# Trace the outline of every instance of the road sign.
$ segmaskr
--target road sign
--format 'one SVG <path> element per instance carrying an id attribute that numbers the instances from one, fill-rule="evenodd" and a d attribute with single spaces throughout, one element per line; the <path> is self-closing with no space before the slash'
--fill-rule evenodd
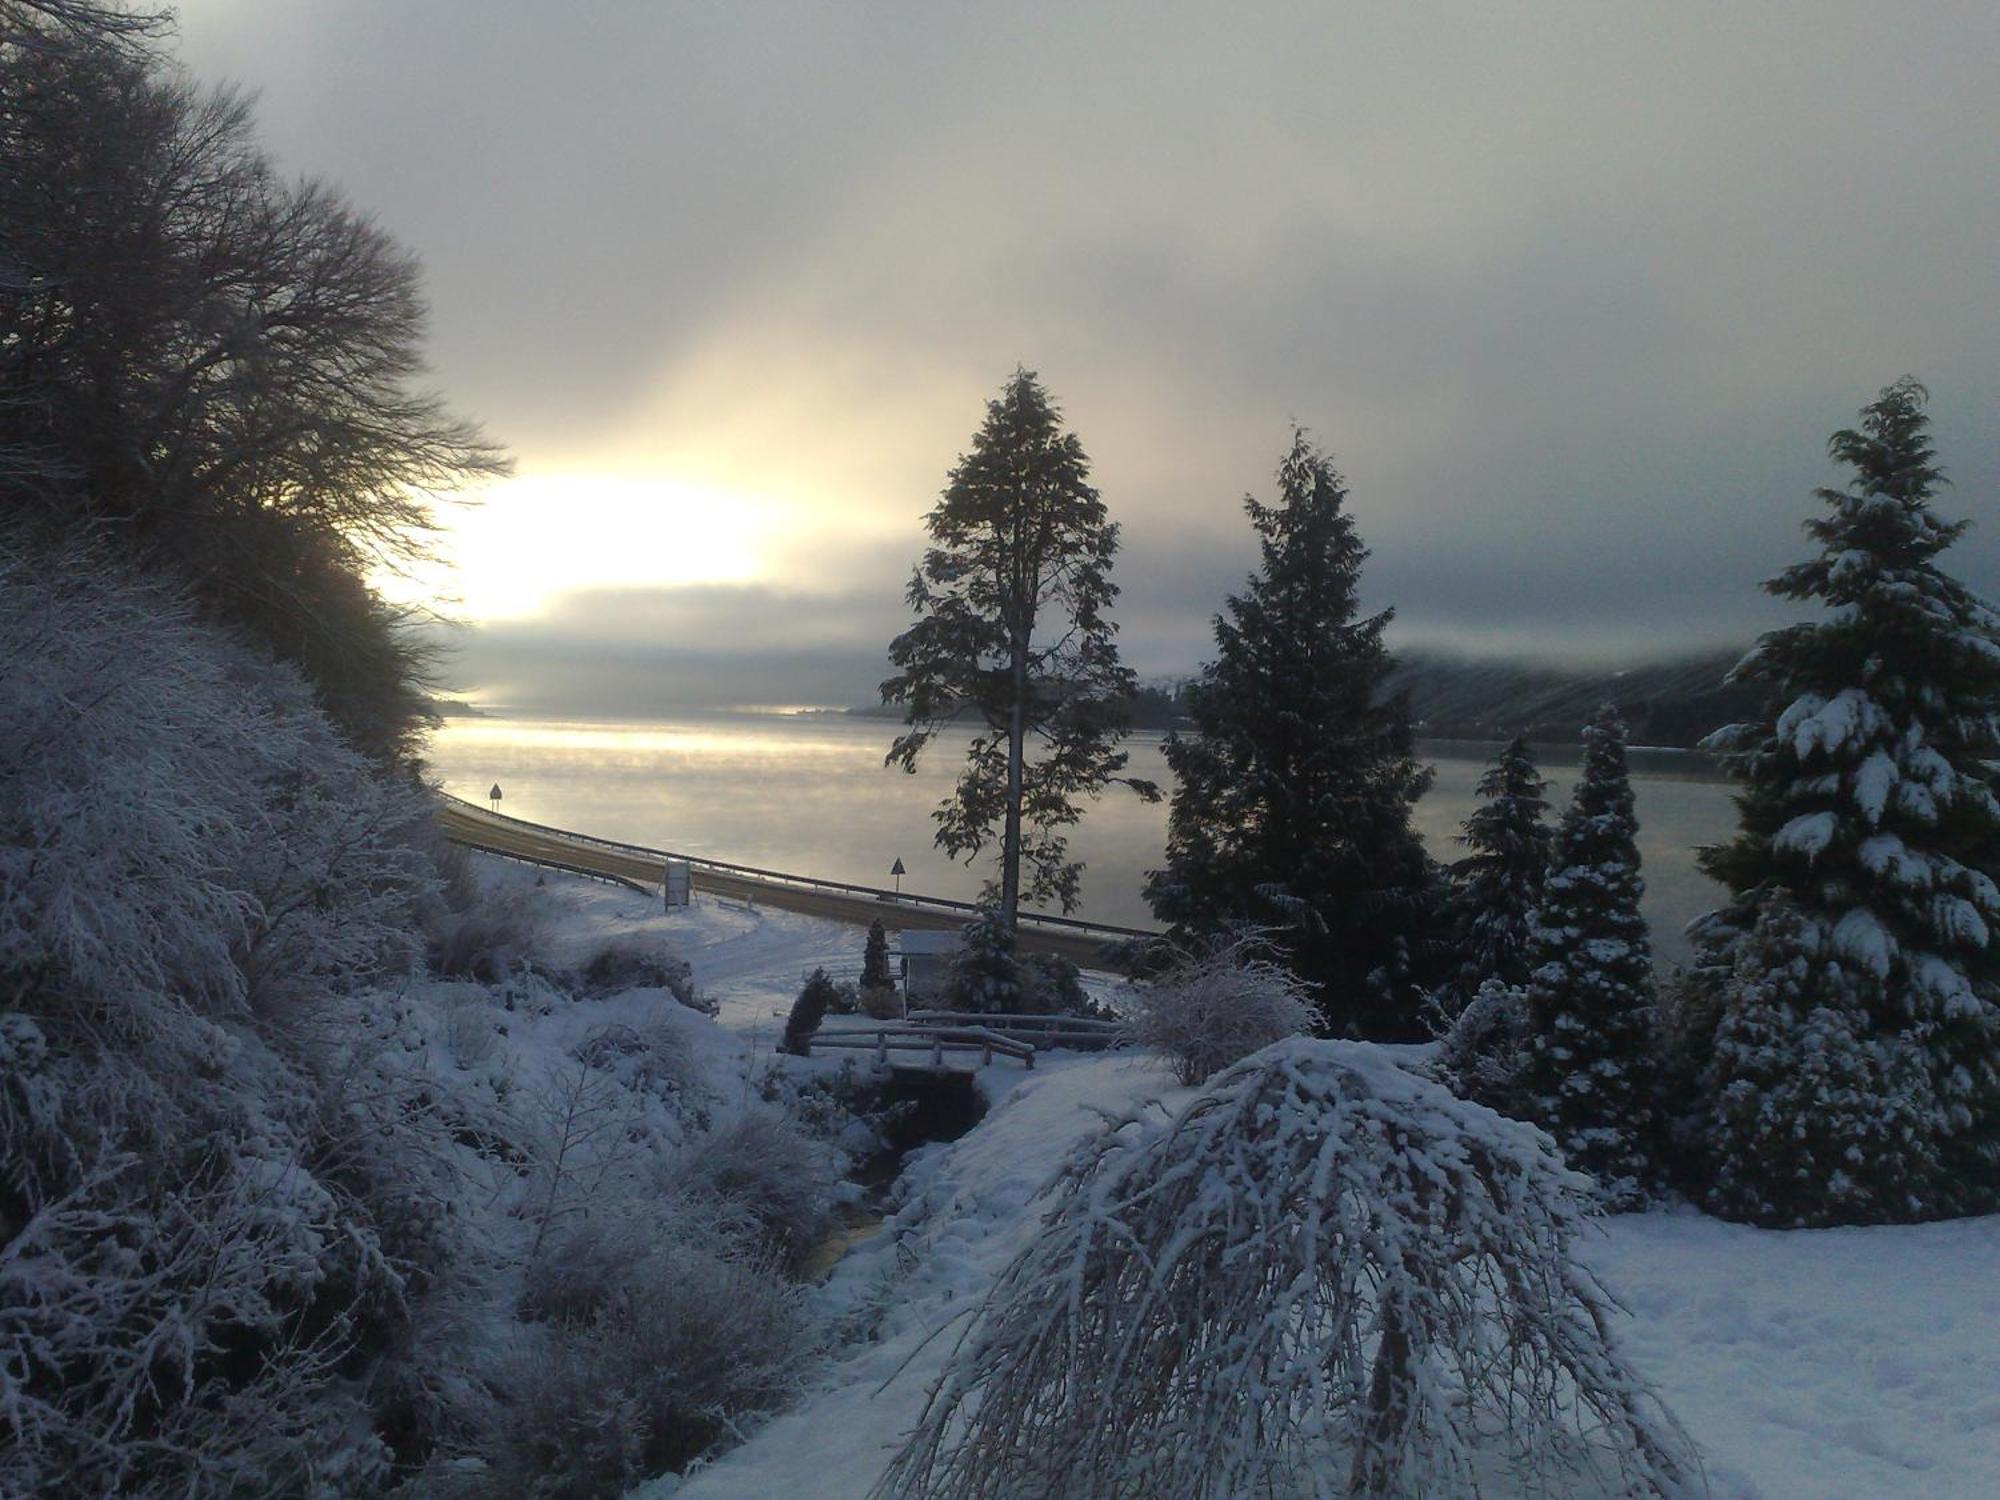
<path id="1" fill-rule="evenodd" d="M 896 884 L 895 888 L 897 893 L 900 894 L 900 880 L 907 873 L 902 859 L 898 856 L 894 861 L 890 872 L 895 879 Z"/>
<path id="2" fill-rule="evenodd" d="M 502 799 L 502 791 L 500 785 L 496 782 L 491 788 L 488 795 L 494 811 L 497 815 L 498 806 Z"/>

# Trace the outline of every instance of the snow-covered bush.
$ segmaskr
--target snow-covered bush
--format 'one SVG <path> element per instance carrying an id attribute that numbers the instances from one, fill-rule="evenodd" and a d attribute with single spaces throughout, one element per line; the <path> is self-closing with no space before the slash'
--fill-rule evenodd
<path id="1" fill-rule="evenodd" d="M 1022 980 L 1013 930 L 998 909 L 986 908 L 962 929 L 961 943 L 948 968 L 942 993 L 947 1008 L 963 1011 L 1008 1014 L 1023 1010 Z"/>
<path id="2" fill-rule="evenodd" d="M 1129 1035 L 1136 1045 L 1159 1052 L 1170 1060 L 1180 1083 L 1199 1084 L 1220 1069 L 1280 1039 L 1311 1030 L 1316 1013 L 1306 987 L 1284 966 L 1256 957 L 1254 939 L 1242 939 L 1206 954 L 1184 954 L 1149 981 L 1136 986 L 1124 1003 Z"/>
<path id="3" fill-rule="evenodd" d="M 947 971 L 941 997 L 946 1008 L 982 1013 L 1051 1015 L 1085 1013 L 1091 1003 L 1082 987 L 1077 966 L 1068 958 L 1052 954 L 1019 954 L 1015 935 L 999 912 L 988 907 L 963 929 L 961 945 Z"/>
<path id="4" fill-rule="evenodd" d="M 645 1090 L 673 1104 L 677 1110 L 697 1109 L 708 1093 L 707 1082 L 686 1030 L 663 1016 L 637 1026 L 614 1024 L 591 1034 L 574 1052 L 578 1060 L 615 1076 L 627 1087 Z"/>
<path id="5" fill-rule="evenodd" d="M 807 1135 L 785 1109 L 754 1100 L 682 1146 L 667 1170 L 667 1179 L 681 1195 L 711 1199 L 749 1219 L 761 1244 L 788 1266 L 800 1263 L 824 1236 L 830 1221 L 831 1193 L 840 1166 L 831 1148 Z"/>
<path id="6" fill-rule="evenodd" d="M 429 922 L 428 966 L 440 975 L 489 983 L 503 982 L 520 966 L 530 961 L 543 947 L 548 919 L 547 895 L 536 887 L 512 886 L 476 892 L 464 907 L 443 906 L 435 910 Z"/>
<path id="7" fill-rule="evenodd" d="M 1436 1055 L 1437 1069 L 1458 1095 L 1518 1117 L 1526 1107 L 1519 1093 L 1524 1054 L 1530 1038 L 1527 991 L 1495 978 L 1484 981 L 1440 1037 Z"/>
<path id="8" fill-rule="evenodd" d="M 577 971 L 584 995 L 595 998 L 638 988 L 666 989 L 680 1003 L 692 1009 L 714 1012 L 697 997 L 692 968 L 688 961 L 652 940 L 633 934 L 620 934 L 608 938 L 598 945 Z"/>
<path id="9" fill-rule="evenodd" d="M 476 1493 L 503 1496 L 560 1496 L 583 1500 L 619 1495 L 640 1480 L 687 1464 L 753 1416 L 777 1409 L 797 1391 L 818 1344 L 799 1289 L 787 1285 L 769 1263 L 741 1255 L 739 1248 L 673 1238 L 629 1266 L 616 1291 L 586 1321 L 549 1327 L 529 1334 L 499 1374 L 507 1399 Z"/>
<path id="10" fill-rule="evenodd" d="M 428 892 L 428 861 L 401 837 L 422 806 L 414 792 L 379 779 L 330 732 L 298 677 L 192 617 L 177 598 L 76 545 L 0 535 L 0 984 L 7 1008 L 0 1038 L 0 1493 L 175 1493 L 371 1487 L 388 1461 L 350 1364 L 357 1348 L 390 1343 L 406 1315 L 413 1268 L 390 1257 L 367 1182 L 332 1171 L 322 1066 L 338 998 L 409 963 L 412 913 Z"/>
<path id="11" fill-rule="evenodd" d="M 1363 1044 L 1291 1039 L 1237 1063 L 1170 1119 L 1133 1115 L 1079 1149 L 1049 1188 L 1043 1232 L 998 1279 L 876 1492 L 878 1497 L 1162 1497 L 1461 1495 L 1497 1491 L 1510 1475 L 1534 1494 L 1700 1494 L 1700 1466 L 1681 1430 L 1619 1357 L 1608 1296 L 1569 1253 L 1587 1215 L 1588 1181 L 1562 1167 L 1539 1132 L 1456 1098 Z"/>

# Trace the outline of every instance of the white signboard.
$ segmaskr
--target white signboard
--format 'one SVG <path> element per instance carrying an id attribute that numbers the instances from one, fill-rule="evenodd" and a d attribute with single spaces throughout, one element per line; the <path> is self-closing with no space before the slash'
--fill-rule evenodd
<path id="1" fill-rule="evenodd" d="M 665 863 L 663 878 L 664 904 L 667 910 L 689 906 L 691 897 L 691 875 L 689 863 L 682 860 L 670 860 Z"/>

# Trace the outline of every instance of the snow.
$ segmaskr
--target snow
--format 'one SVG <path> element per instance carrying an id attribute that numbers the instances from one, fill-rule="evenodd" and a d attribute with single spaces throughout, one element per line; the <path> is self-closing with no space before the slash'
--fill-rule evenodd
<path id="1" fill-rule="evenodd" d="M 1832 811 L 1821 811 L 1793 818 L 1782 827 L 1772 840 L 1774 849 L 1803 855 L 1810 861 L 1824 851 L 1836 832 L 1838 819 Z"/>
<path id="2" fill-rule="evenodd" d="M 1873 1500 L 2000 1495 L 2000 1336 L 1996 1336 L 2000 1217 L 1908 1227 L 1798 1231 L 1752 1230 L 1680 1208 L 1610 1218 L 1584 1241 L 1580 1255 L 1630 1313 L 1617 1327 L 1626 1356 L 1680 1418 L 1702 1449 L 1717 1500 Z M 997 1063 L 980 1081 L 995 1102 L 987 1120 L 962 1140 L 912 1153 L 891 1222 L 842 1261 L 816 1297 L 824 1314 L 872 1332 L 837 1356 L 802 1403 L 753 1432 L 748 1442 L 684 1479 L 671 1476 L 638 1487 L 632 1500 L 758 1500 L 779 1494 L 862 1500 L 911 1426 L 977 1300 L 1037 1229 L 1029 1200 L 1070 1149 L 1113 1115 L 1160 1096 L 1170 1107 L 1188 1097 L 1155 1061 L 1118 1054 L 1044 1058 L 1033 1073 Z M 693 961 L 701 991 L 720 1002 L 721 1029 L 738 1042 L 768 1050 L 803 971 L 859 958 L 860 928 L 703 898 L 671 917 L 631 892 L 550 876 L 566 915 L 554 941 L 584 949 L 612 932 L 655 931 Z"/>
<path id="3" fill-rule="evenodd" d="M 1994 1295 L 2000 1277 L 2000 1217 L 1909 1227 L 1784 1231 L 1755 1230 L 1682 1210 L 1616 1218 L 1583 1256 L 1633 1313 L 1624 1338 L 1627 1353 L 1704 1448 L 1714 1494 L 1744 1500 L 1873 1500 L 1877 1497 L 1974 1497 L 2000 1494 L 2000 1338 L 1996 1338 Z"/>

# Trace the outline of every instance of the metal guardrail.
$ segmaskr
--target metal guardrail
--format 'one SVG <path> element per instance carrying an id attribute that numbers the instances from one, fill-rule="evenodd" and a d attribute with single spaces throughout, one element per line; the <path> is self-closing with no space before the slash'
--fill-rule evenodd
<path id="1" fill-rule="evenodd" d="M 484 848 L 481 852 L 542 868 L 552 869 L 611 884 L 616 884 L 644 895 L 654 895 L 655 888 L 627 876 L 589 868 L 546 856 L 518 851 Z"/>
<path id="2" fill-rule="evenodd" d="M 664 862 L 670 859 L 686 862 L 692 869 L 872 898 L 886 905 L 977 914 L 981 909 L 977 904 L 949 898 L 915 895 L 855 883 L 794 874 L 653 848 L 541 824 L 494 812 L 469 800 L 441 792 L 443 799 L 491 821 L 512 824 L 583 844 L 597 846 Z M 1163 935 L 1155 930 L 1133 928 L 1023 910 L 1017 920 L 1043 927 L 1105 936 L 1108 941 L 1157 938 Z"/>

